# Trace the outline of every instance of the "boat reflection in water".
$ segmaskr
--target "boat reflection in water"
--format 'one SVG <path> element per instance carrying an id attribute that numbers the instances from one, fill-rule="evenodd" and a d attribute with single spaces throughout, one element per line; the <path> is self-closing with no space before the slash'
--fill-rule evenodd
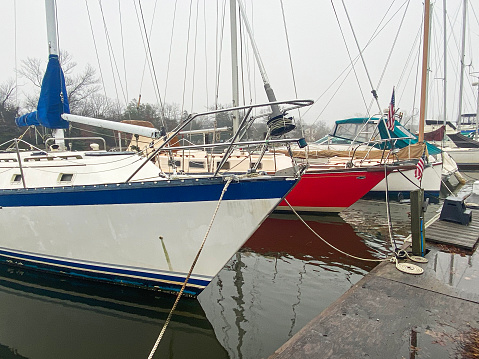
<path id="1" fill-rule="evenodd" d="M 260 227 L 198 298 L 214 328 L 218 339 L 226 349 L 231 358 L 268 357 L 302 327 L 344 293 L 350 286 L 358 281 L 378 263 L 356 260 L 334 250 L 319 239 L 293 214 L 274 214 L 267 218 Z M 361 237 L 356 233 L 352 226 L 336 215 L 325 216 L 301 215 L 304 220 L 320 235 L 326 240 L 343 251 L 362 258 L 383 258 L 387 252 L 387 244 L 382 241 L 382 246 L 369 246 L 368 240 Z"/>
<path id="2" fill-rule="evenodd" d="M 0 358 L 146 358 L 152 347 L 174 301 L 174 296 L 136 289 L 96 283 L 42 274 L 0 264 Z M 190 299 L 186 299 L 180 302 L 154 358 L 197 358 L 201 357 L 216 358 L 226 358 L 227 354 L 216 338 L 212 327 L 198 301 Z"/>

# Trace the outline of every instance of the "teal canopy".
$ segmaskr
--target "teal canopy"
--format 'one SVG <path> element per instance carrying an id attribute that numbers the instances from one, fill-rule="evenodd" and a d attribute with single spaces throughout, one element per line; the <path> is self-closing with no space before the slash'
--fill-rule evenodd
<path id="1" fill-rule="evenodd" d="M 334 136 L 342 137 L 340 128 L 349 125 L 347 124 L 355 125 L 364 124 L 369 121 L 371 124 L 375 123 L 381 139 L 397 138 L 399 139 L 394 141 L 394 148 L 403 148 L 418 142 L 418 137 L 409 131 L 396 120 L 395 123 L 394 131 L 389 131 L 386 127 L 385 119 L 381 119 L 376 117 L 371 118 L 353 118 L 336 121 L 336 126 L 333 135 Z M 427 150 L 430 155 L 435 155 L 442 152 L 440 148 L 431 144 L 426 141 Z M 375 145 L 374 147 L 390 149 L 390 141 Z M 400 139 L 398 138 L 410 137 L 406 139 Z M 360 143 L 361 139 L 357 139 Z M 355 127 L 359 129 L 359 126 Z"/>

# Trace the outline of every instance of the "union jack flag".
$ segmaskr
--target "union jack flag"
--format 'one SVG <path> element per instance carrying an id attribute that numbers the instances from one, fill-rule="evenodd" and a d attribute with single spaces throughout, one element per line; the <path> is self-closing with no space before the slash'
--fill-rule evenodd
<path id="1" fill-rule="evenodd" d="M 425 151 L 424 151 L 416 166 L 415 173 L 415 177 L 419 180 L 423 179 L 422 178 L 425 165 Z"/>
<path id="2" fill-rule="evenodd" d="M 389 105 L 388 112 L 388 117 L 386 125 L 390 132 L 394 130 L 395 119 L 394 121 L 395 105 L 395 89 L 393 86 L 393 89 L 391 101 Z"/>

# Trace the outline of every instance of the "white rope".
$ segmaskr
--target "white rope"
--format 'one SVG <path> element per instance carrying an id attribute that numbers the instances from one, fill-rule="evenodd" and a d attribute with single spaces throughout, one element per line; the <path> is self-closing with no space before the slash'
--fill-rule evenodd
<path id="1" fill-rule="evenodd" d="M 171 320 L 172 315 L 181 297 L 190 277 L 200 255 L 210 231 L 213 224 L 221 203 L 224 195 L 226 191 L 233 179 L 233 177 L 229 177 L 222 191 L 214 213 L 204 238 L 194 260 L 177 297 L 172 308 L 154 345 L 147 359 L 151 359 L 155 353 L 158 346 L 165 332 L 168 325 Z"/>
<path id="2" fill-rule="evenodd" d="M 345 255 L 353 258 L 356 259 L 364 261 L 381 262 L 390 261 L 390 258 L 382 259 L 368 259 L 355 256 L 345 252 L 339 249 L 328 242 L 324 239 L 308 225 L 289 203 L 286 198 L 284 200 L 288 205 L 293 212 L 309 230 L 326 244 L 335 250 Z"/>

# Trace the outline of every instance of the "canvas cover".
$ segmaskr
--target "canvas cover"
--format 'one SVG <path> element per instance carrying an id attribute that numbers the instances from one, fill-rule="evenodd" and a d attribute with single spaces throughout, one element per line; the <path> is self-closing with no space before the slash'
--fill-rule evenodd
<path id="1" fill-rule="evenodd" d="M 48 128 L 55 129 L 65 129 L 69 127 L 69 123 L 61 118 L 62 113 L 70 113 L 67 93 L 65 83 L 64 75 L 59 62 L 58 55 L 50 55 L 46 71 L 42 83 L 40 95 L 36 111 L 26 114 L 15 119 L 17 126 L 21 127 L 34 125 L 36 126 L 41 125 Z"/>

